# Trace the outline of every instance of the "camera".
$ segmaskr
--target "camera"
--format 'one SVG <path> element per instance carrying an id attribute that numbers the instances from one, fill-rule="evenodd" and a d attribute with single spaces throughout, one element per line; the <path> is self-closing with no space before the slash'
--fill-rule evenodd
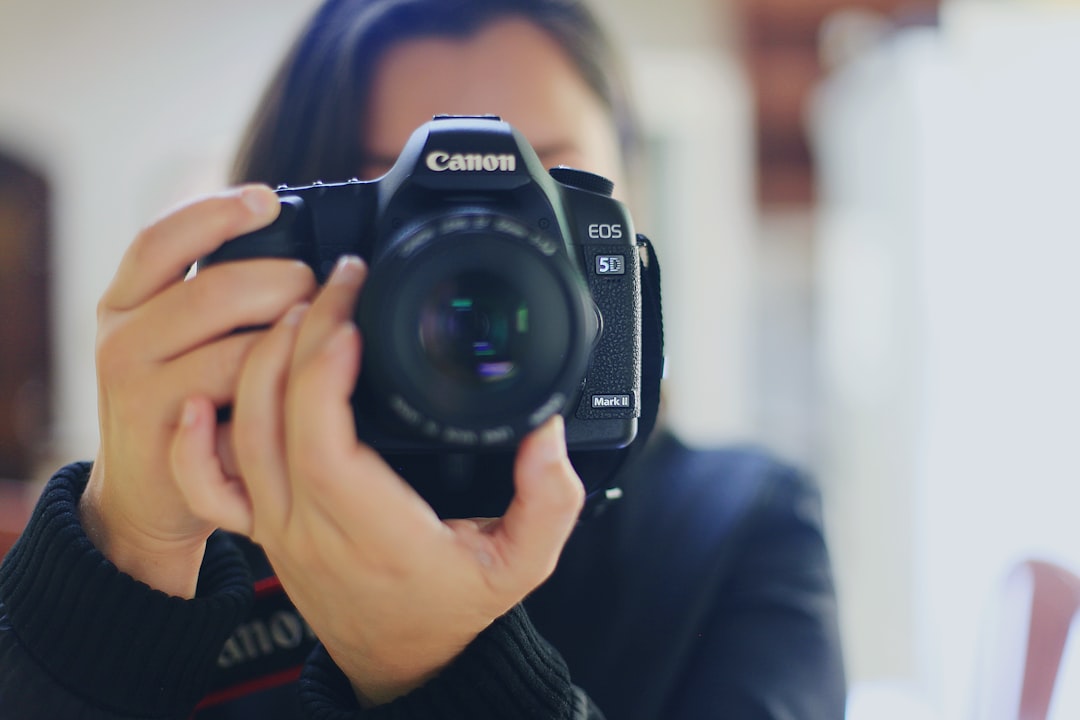
<path id="1" fill-rule="evenodd" d="M 627 209 L 612 197 L 613 183 L 598 175 L 566 167 L 545 170 L 533 149 L 517 130 L 495 116 L 439 116 L 414 131 L 392 168 L 382 178 L 277 188 L 282 210 L 273 225 L 225 243 L 198 265 L 265 257 L 296 258 L 308 264 L 322 283 L 342 254 L 360 255 L 370 270 L 354 313 L 364 340 L 362 370 L 352 397 L 358 438 L 392 460 L 421 455 L 455 459 L 448 464 L 461 467 L 462 459 L 513 450 L 526 434 L 556 413 L 564 414 L 568 450 L 587 453 L 625 448 L 637 435 L 642 385 L 642 276 L 638 237 Z"/>

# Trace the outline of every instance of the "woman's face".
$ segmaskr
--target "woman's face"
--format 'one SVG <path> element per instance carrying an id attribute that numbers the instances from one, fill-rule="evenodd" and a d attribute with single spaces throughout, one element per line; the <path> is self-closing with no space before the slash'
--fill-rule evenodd
<path id="1" fill-rule="evenodd" d="M 361 170 L 363 178 L 376 178 L 388 170 L 414 129 L 438 114 L 474 115 L 495 114 L 519 129 L 534 147 L 545 167 L 568 165 L 603 175 L 616 182 L 617 196 L 623 179 L 617 136 L 610 115 L 558 44 L 540 29 L 523 19 L 508 19 L 491 22 L 474 35 L 461 39 L 434 37 L 406 41 L 386 53 L 375 70 L 368 120 L 368 136 L 361 139 L 367 161 Z"/>

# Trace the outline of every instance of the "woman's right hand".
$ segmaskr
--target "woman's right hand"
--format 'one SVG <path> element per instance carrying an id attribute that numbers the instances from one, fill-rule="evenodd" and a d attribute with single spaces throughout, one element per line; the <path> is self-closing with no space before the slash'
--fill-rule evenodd
<path id="1" fill-rule="evenodd" d="M 214 527 L 191 513 L 170 471 L 170 446 L 185 409 L 185 399 L 194 396 L 206 397 L 219 407 L 232 404 L 243 359 L 262 331 L 234 332 L 238 329 L 271 325 L 289 308 L 313 295 L 317 286 L 310 269 L 299 261 L 259 260 L 218 264 L 185 281 L 183 276 L 192 263 L 233 237 L 264 227 L 276 218 L 280 205 L 273 191 L 262 185 L 249 185 L 183 205 L 143 230 L 126 251 L 115 276 L 99 303 L 96 351 L 100 445 L 79 510 L 89 538 L 117 567 L 154 588 L 182 597 L 193 597 L 206 541 Z M 218 452 L 224 467 L 229 468 L 228 432 L 221 431 Z"/>

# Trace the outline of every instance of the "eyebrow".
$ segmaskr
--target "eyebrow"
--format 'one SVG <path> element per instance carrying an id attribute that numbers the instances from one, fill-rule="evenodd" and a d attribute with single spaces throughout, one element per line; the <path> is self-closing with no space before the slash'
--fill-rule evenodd
<path id="1" fill-rule="evenodd" d="M 362 155 L 362 164 L 367 165 L 384 166 L 388 167 L 393 165 L 396 161 L 398 156 L 365 151 Z"/>
<path id="2" fill-rule="evenodd" d="M 564 153 L 568 151 L 575 152 L 579 151 L 578 147 L 575 143 L 565 140 L 543 146 L 533 146 L 537 155 L 542 158 L 546 156 L 550 156 Z"/>

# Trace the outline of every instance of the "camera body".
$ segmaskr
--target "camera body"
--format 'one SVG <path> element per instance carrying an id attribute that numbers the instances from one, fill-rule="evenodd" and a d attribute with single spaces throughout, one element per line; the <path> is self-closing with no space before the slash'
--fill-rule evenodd
<path id="1" fill-rule="evenodd" d="M 437 117 L 414 132 L 390 172 L 377 180 L 278 188 L 282 213 L 271 226 L 230 241 L 200 262 L 200 266 L 248 258 L 275 257 L 302 259 L 322 283 L 341 255 L 358 255 L 369 264 L 369 275 L 356 308 L 356 321 L 364 338 L 364 359 L 353 397 L 357 436 L 384 455 L 475 454 L 515 448 L 523 436 L 557 412 L 565 416 L 567 445 L 571 451 L 610 450 L 627 446 L 635 438 L 640 411 L 642 374 L 642 282 L 637 239 L 627 208 L 610 196 L 614 185 L 600 176 L 566 167 L 546 171 L 523 135 L 496 117 Z"/>

